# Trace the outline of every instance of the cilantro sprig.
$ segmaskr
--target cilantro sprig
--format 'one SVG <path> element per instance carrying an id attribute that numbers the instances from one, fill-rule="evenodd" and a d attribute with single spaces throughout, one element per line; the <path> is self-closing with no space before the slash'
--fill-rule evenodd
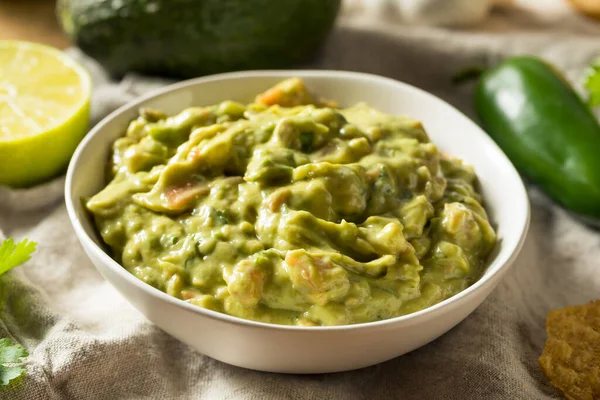
<path id="1" fill-rule="evenodd" d="M 26 349 L 19 345 L 13 343 L 9 338 L 2 338 L 0 341 L 0 385 L 4 386 L 8 385 L 10 381 L 20 376 L 25 372 L 24 361 L 23 359 L 29 355 Z"/>
<path id="2" fill-rule="evenodd" d="M 32 254 L 36 249 L 36 243 L 26 239 L 16 244 L 13 239 L 7 239 L 2 242 L 0 246 L 0 275 L 5 273 L 11 269 L 24 263 L 30 259 Z"/>
<path id="3" fill-rule="evenodd" d="M 18 344 L 14 344 L 9 338 L 2 338 L 0 341 L 0 386 L 4 386 L 8 385 L 10 381 L 22 375 L 25 371 L 24 363 L 23 359 L 28 356 L 27 350 Z M 13 268 L 22 264 L 29 260 L 32 254 L 36 249 L 36 243 L 27 239 L 15 244 L 14 239 L 6 239 L 0 245 L 0 276 Z"/>

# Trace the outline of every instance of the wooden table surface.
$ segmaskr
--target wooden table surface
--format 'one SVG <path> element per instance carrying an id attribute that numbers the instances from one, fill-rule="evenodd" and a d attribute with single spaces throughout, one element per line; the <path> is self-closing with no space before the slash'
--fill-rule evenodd
<path id="1" fill-rule="evenodd" d="M 16 39 L 37 42 L 46 44 L 63 49 L 70 46 L 69 39 L 63 34 L 57 22 L 55 12 L 55 0 L 0 0 L 0 39 Z"/>

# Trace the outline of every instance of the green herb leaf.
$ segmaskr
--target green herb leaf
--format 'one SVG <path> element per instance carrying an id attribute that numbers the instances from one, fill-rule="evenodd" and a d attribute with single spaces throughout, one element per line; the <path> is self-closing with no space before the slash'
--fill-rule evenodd
<path id="1" fill-rule="evenodd" d="M 227 211 L 216 210 L 215 215 L 215 219 L 219 225 L 225 225 L 229 223 L 229 216 Z"/>
<path id="2" fill-rule="evenodd" d="M 314 136 L 313 132 L 301 132 L 299 136 L 299 140 L 301 145 L 301 148 L 302 152 L 307 153 L 312 152 L 314 146 L 313 142 L 314 140 Z"/>
<path id="3" fill-rule="evenodd" d="M 22 346 L 12 343 L 10 339 L 6 338 L 2 338 L 0 341 L 0 363 L 20 363 L 19 359 L 29 356 L 27 352 Z"/>
<path id="4" fill-rule="evenodd" d="M 388 293 L 396 297 L 397 297 L 397 294 L 392 290 L 387 288 L 381 287 L 376 287 L 380 290 Z"/>
<path id="5" fill-rule="evenodd" d="M 15 244 L 13 239 L 6 239 L 0 246 L 0 275 L 7 272 L 11 269 L 24 263 L 30 259 L 31 255 L 36 249 L 36 243 L 26 239 L 16 244 Z"/>
<path id="6" fill-rule="evenodd" d="M 20 376 L 25 370 L 22 359 L 29 355 L 26 349 L 19 345 L 13 343 L 9 338 L 2 338 L 0 341 L 0 385 L 4 386 L 8 385 L 10 381 Z"/>
<path id="7" fill-rule="evenodd" d="M 588 93 L 588 104 L 591 108 L 600 105 L 600 56 L 592 61 L 586 70 L 585 75 L 584 86 Z"/>

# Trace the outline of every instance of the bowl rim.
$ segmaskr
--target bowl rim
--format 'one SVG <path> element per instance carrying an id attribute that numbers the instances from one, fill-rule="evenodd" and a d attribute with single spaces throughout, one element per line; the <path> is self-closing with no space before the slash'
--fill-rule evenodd
<path id="1" fill-rule="evenodd" d="M 254 70 L 222 73 L 181 81 L 153 90 L 146 94 L 125 104 L 106 116 L 92 128 L 78 146 L 68 166 L 65 184 L 65 201 L 69 218 L 74 229 L 85 250 L 89 251 L 114 273 L 147 294 L 176 306 L 212 319 L 253 328 L 303 332 L 360 330 L 402 324 L 406 325 L 415 323 L 420 319 L 434 317 L 443 311 L 475 298 L 477 292 L 501 277 L 514 262 L 523 247 L 530 223 L 530 205 L 525 185 L 513 164 L 491 138 L 473 121 L 463 113 L 447 102 L 424 90 L 397 80 L 373 74 L 349 71 L 306 69 L 308 70 Z M 519 238 L 514 247 L 508 250 L 510 254 L 503 263 L 496 264 L 499 253 L 488 262 L 487 269 L 495 267 L 466 289 L 434 305 L 412 313 L 379 321 L 335 326 L 306 326 L 282 325 L 245 319 L 196 306 L 169 295 L 135 277 L 105 252 L 87 233 L 77 215 L 72 197 L 75 170 L 82 159 L 82 154 L 94 137 L 102 132 L 107 124 L 120 115 L 148 101 L 167 93 L 210 82 L 240 78 L 267 77 L 295 77 L 341 78 L 371 80 L 398 87 L 405 91 L 412 92 L 426 98 L 430 101 L 442 103 L 467 120 L 499 154 L 505 161 L 510 170 L 505 172 L 512 175 L 518 185 L 517 193 L 524 205 L 525 218 L 521 221 Z"/>

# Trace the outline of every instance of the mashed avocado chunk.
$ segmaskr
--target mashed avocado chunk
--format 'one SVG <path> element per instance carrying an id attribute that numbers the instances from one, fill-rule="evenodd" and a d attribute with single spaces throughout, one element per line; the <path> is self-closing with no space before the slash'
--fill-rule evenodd
<path id="1" fill-rule="evenodd" d="M 375 321 L 399 316 L 429 307 L 465 289 L 481 276 L 486 260 L 497 240 L 476 188 L 476 175 L 471 167 L 438 151 L 419 122 L 405 117 L 389 115 L 361 104 L 345 109 L 311 94 L 300 79 L 293 78 L 276 85 L 246 105 L 229 101 L 206 107 L 192 107 L 172 116 L 156 110 L 141 110 L 138 118 L 130 123 L 125 136 L 115 141 L 109 166 L 110 181 L 106 187 L 86 202 L 104 242 L 109 246 L 115 259 L 140 280 L 186 302 L 242 318 L 271 323 L 293 325 L 341 325 Z"/>

